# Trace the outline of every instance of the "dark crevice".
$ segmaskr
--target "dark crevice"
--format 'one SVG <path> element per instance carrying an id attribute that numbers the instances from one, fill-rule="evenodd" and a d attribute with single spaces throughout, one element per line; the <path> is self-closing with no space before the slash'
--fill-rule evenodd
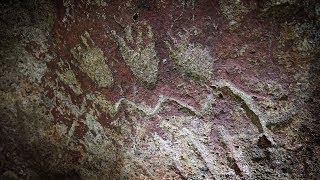
<path id="1" fill-rule="evenodd" d="M 236 162 L 234 158 L 229 157 L 227 158 L 228 162 L 228 166 L 232 169 L 233 169 L 236 174 L 237 175 L 241 177 L 243 176 L 241 169 L 239 167 Z"/>
<path id="2" fill-rule="evenodd" d="M 258 144 L 257 142 L 258 147 L 263 149 L 271 147 L 272 145 L 271 141 L 264 135 L 262 136 L 258 139 Z"/>
<path id="3" fill-rule="evenodd" d="M 137 13 L 135 13 L 132 18 L 134 19 L 132 20 L 138 20 L 139 16 L 139 14 Z"/>

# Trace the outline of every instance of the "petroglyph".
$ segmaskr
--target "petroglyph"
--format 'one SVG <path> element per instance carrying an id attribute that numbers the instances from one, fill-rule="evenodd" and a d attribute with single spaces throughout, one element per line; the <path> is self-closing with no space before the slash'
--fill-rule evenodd
<path id="1" fill-rule="evenodd" d="M 270 132 L 267 127 L 268 126 L 273 124 L 282 123 L 286 121 L 296 114 L 296 108 L 292 108 L 287 111 L 287 112 L 276 115 L 269 115 L 261 110 L 259 106 L 255 103 L 252 97 L 252 96 L 241 90 L 231 83 L 225 80 L 221 80 L 214 83 L 213 84 L 223 91 L 232 96 L 236 97 L 237 100 L 242 103 L 241 107 L 245 110 L 247 116 L 252 122 L 259 130 L 260 133 L 265 133 L 266 136 L 271 137 Z"/>
<path id="2" fill-rule="evenodd" d="M 137 31 L 137 37 L 133 38 L 133 29 L 129 26 L 125 28 L 125 36 L 124 38 L 120 36 L 114 31 L 111 32 L 115 40 L 119 47 L 119 50 L 123 58 L 127 64 L 130 68 L 133 74 L 141 81 L 149 85 L 153 85 L 157 81 L 158 71 L 158 67 L 159 59 L 156 52 L 153 32 L 151 26 L 144 22 L 143 24 L 138 26 Z M 129 45 L 133 45 L 133 49 L 131 46 Z"/>
<path id="3" fill-rule="evenodd" d="M 160 95 L 156 105 L 154 107 L 150 107 L 146 105 L 136 103 L 124 98 L 119 99 L 114 105 L 111 105 L 110 102 L 103 100 L 99 103 L 104 103 L 105 107 L 106 106 L 105 110 L 111 112 L 112 116 L 114 116 L 118 113 L 121 106 L 127 106 L 131 107 L 136 111 L 140 113 L 144 116 L 153 116 L 157 114 L 163 107 L 166 103 L 172 102 L 176 104 L 176 105 L 180 107 L 185 108 L 193 115 L 199 116 L 200 117 L 206 115 L 208 112 L 210 101 L 213 97 L 209 95 L 207 101 L 202 104 L 202 109 L 197 109 L 180 100 L 171 97 L 167 97 L 163 95 Z"/>
<path id="4" fill-rule="evenodd" d="M 186 29 L 185 34 L 180 33 L 179 38 L 175 38 L 171 36 L 172 43 L 166 42 L 167 46 L 170 51 L 170 55 L 172 59 L 177 66 L 184 74 L 190 74 L 193 78 L 206 81 L 210 80 L 213 74 L 213 65 L 214 59 L 211 55 L 209 49 L 208 49 L 200 44 L 195 44 L 190 42 L 191 35 L 193 35 L 195 30 L 192 32 Z"/>
<path id="5" fill-rule="evenodd" d="M 71 88 L 77 95 L 82 94 L 82 91 L 81 86 L 77 80 L 75 76 L 75 75 L 72 70 L 67 70 L 62 73 L 58 73 L 58 76 L 60 80 Z"/>
<path id="6" fill-rule="evenodd" d="M 95 82 L 101 87 L 108 87 L 112 85 L 114 80 L 113 77 L 112 73 L 106 61 L 107 61 L 106 57 L 104 55 L 103 51 L 96 46 L 94 44 L 88 32 L 85 33 L 85 34 L 81 36 L 82 44 L 82 45 L 79 44 L 74 48 L 71 51 L 71 52 L 76 60 L 77 58 L 77 60 L 82 71 L 85 73 Z"/>

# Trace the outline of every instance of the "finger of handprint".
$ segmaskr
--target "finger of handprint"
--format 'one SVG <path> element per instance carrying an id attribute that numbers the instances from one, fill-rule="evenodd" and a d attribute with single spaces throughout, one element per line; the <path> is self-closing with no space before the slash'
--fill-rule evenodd
<path id="1" fill-rule="evenodd" d="M 171 52 L 173 49 L 171 45 L 168 41 L 165 41 L 166 46 L 168 47 Z"/>
<path id="2" fill-rule="evenodd" d="M 170 37 L 168 41 L 165 42 L 169 44 L 169 41 L 172 41 L 174 43 L 172 44 L 177 44 L 177 42 L 176 38 L 174 38 L 170 32 L 167 32 L 168 37 Z"/>
<path id="3" fill-rule="evenodd" d="M 84 35 L 85 36 L 87 40 L 89 40 L 92 45 L 94 44 L 94 42 L 91 37 L 90 34 L 86 31 Z"/>
<path id="4" fill-rule="evenodd" d="M 153 33 L 152 29 L 150 25 L 147 25 L 148 33 L 147 31 L 147 36 L 149 39 L 153 39 L 154 34 Z"/>
<path id="5" fill-rule="evenodd" d="M 125 41 L 122 37 L 118 36 L 114 30 L 112 30 L 111 33 L 116 41 L 117 45 L 121 47 L 122 48 L 126 48 L 127 46 Z"/>
<path id="6" fill-rule="evenodd" d="M 113 30 L 111 30 L 112 37 L 113 35 L 114 37 L 117 36 L 115 31 Z"/>
<path id="7" fill-rule="evenodd" d="M 88 43 L 88 38 L 90 40 L 91 39 L 89 33 L 87 32 L 85 32 L 85 34 L 80 36 L 81 40 L 82 40 L 82 44 L 87 48 L 91 48 L 90 47 Z"/>
<path id="8" fill-rule="evenodd" d="M 143 34 L 141 26 L 139 26 L 138 29 L 138 33 L 137 37 L 136 42 L 137 47 L 140 48 L 142 44 L 143 39 L 142 41 Z"/>
<path id="9" fill-rule="evenodd" d="M 128 42 L 133 43 L 132 28 L 129 26 L 128 25 L 125 29 L 126 38 Z"/>
<path id="10" fill-rule="evenodd" d="M 111 34 L 115 40 L 120 41 L 118 40 L 122 38 L 121 37 L 117 35 L 116 31 L 112 30 L 111 29 Z"/>
<path id="11" fill-rule="evenodd" d="M 178 39 L 174 38 L 173 39 L 176 45 L 178 42 L 179 40 L 180 42 L 178 43 L 185 45 L 189 44 L 191 34 L 189 33 L 191 32 L 188 32 L 184 34 L 180 33 L 178 33 Z"/>
<path id="12" fill-rule="evenodd" d="M 74 47 L 71 51 L 71 52 L 74 57 L 74 58 L 78 59 L 80 56 L 81 49 L 82 49 L 80 45 L 76 45 L 76 47 Z"/>
<path id="13" fill-rule="evenodd" d="M 119 51 L 120 49 L 121 53 L 125 54 L 125 57 L 128 57 L 129 55 L 128 53 L 132 51 L 127 45 L 125 41 L 122 37 L 118 36 L 114 30 L 112 30 L 111 33 L 113 36 L 115 40 L 117 45 L 119 46 Z"/>

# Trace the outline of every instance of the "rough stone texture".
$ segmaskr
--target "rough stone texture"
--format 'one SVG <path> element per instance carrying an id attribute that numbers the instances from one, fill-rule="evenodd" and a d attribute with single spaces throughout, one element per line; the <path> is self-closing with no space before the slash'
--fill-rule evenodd
<path id="1" fill-rule="evenodd" d="M 0 4 L 0 179 L 203 179 L 313 179 L 320 176 L 319 81 L 320 73 L 320 3 L 315 0 L 267 0 L 263 1 L 227 0 L 168 0 L 164 1 L 146 0 L 87 0 L 83 1 L 67 0 L 46 1 L 42 0 L 21 1 L 9 0 Z"/>

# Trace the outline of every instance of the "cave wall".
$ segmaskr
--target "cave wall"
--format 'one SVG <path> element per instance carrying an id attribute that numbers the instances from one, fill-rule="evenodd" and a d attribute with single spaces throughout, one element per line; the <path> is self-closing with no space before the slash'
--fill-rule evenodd
<path id="1" fill-rule="evenodd" d="M 214 0 L 123 0 L 58 0 L 54 1 L 36 0 L 28 1 L 10 0 L 0 3 L 0 173 L 3 179 L 203 179 L 314 179 L 320 174 L 319 88 L 320 3 L 315 0 L 251 0 Z"/>

